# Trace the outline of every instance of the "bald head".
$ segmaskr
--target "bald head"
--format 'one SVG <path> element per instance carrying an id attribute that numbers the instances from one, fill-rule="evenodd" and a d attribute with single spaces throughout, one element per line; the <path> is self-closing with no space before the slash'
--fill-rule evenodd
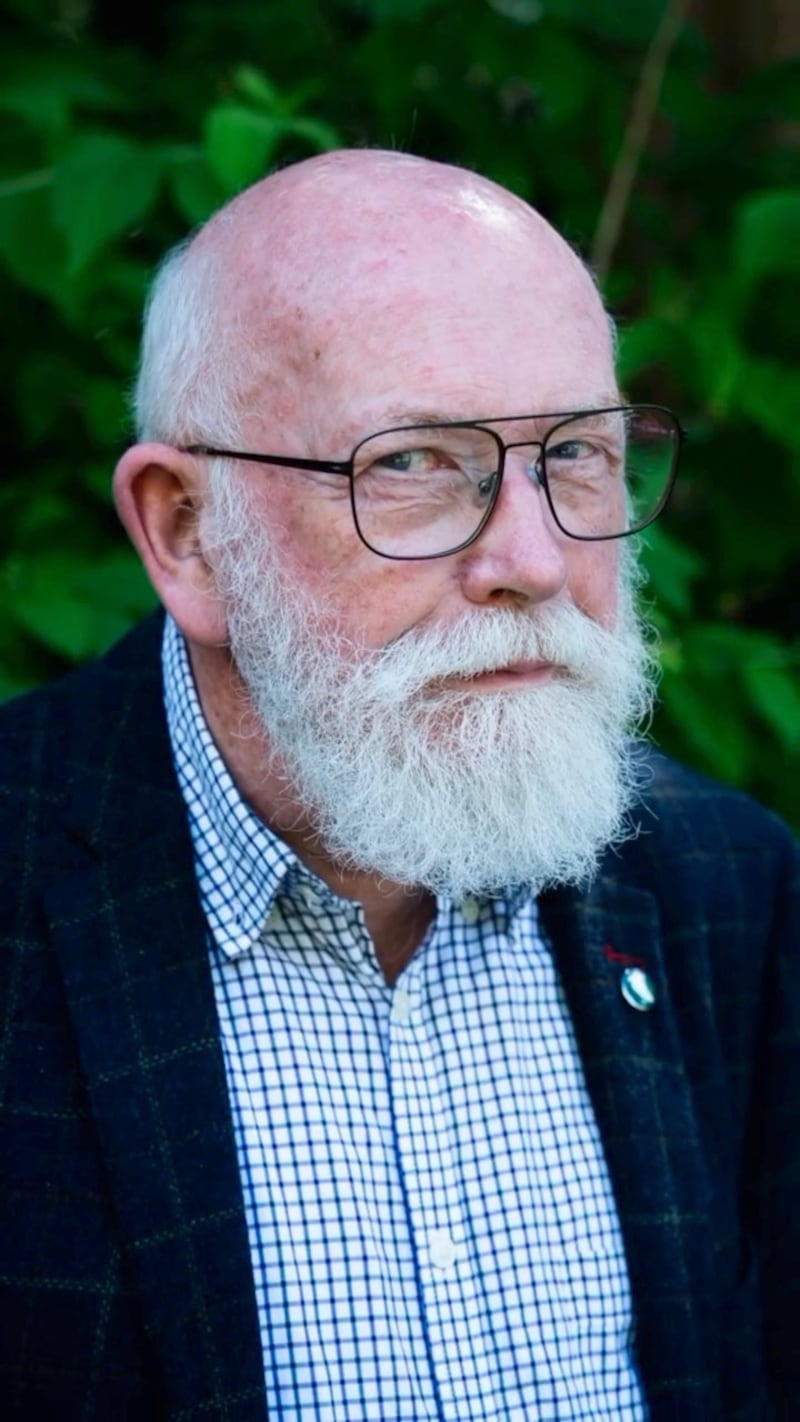
<path id="1" fill-rule="evenodd" d="M 464 169 L 390 151 L 345 150 L 314 157 L 273 174 L 240 194 L 210 219 L 167 266 L 153 296 L 145 339 L 138 405 L 141 436 L 172 441 L 253 439 L 267 411 L 283 428 L 301 423 L 312 432 L 318 424 L 315 393 L 350 374 L 354 352 L 378 361 L 418 323 L 418 347 L 434 348 L 437 309 L 447 301 L 457 320 L 491 299 L 514 308 L 522 298 L 536 298 L 535 327 L 571 319 L 592 326 L 591 339 L 607 340 L 606 322 L 593 281 L 574 252 L 544 219 L 520 199 L 489 180 Z"/>
<path id="2" fill-rule="evenodd" d="M 198 255 L 219 246 L 244 273 L 275 277 L 278 288 L 290 275 L 304 291 L 308 284 L 321 288 L 330 265 L 340 274 L 359 269 L 370 249 L 400 256 L 431 237 L 434 228 L 447 240 L 468 236 L 490 242 L 518 242 L 538 248 L 543 256 L 556 253 L 580 267 L 578 260 L 555 230 L 526 203 L 490 180 L 465 169 L 391 151 L 344 150 L 311 158 L 271 175 L 233 199 L 203 227 L 193 245 Z"/>
<path id="3" fill-rule="evenodd" d="M 593 296 L 592 283 L 577 257 L 550 224 L 520 199 L 489 180 L 467 170 L 408 155 L 384 151 L 337 151 L 307 160 L 271 176 L 247 190 L 211 219 L 195 240 L 196 255 L 217 251 L 224 260 L 227 311 L 247 312 L 249 321 L 263 313 L 267 340 L 271 331 L 284 353 L 303 360 L 305 337 L 315 338 L 317 320 L 339 316 L 352 293 L 367 294 L 372 302 L 383 301 L 398 282 L 412 282 L 440 266 L 469 268 L 481 247 L 498 263 L 537 259 L 544 275 L 564 267 Z"/>

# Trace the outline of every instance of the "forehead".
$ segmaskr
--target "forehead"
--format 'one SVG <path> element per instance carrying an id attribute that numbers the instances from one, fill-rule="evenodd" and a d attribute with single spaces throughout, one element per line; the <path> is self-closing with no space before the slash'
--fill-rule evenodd
<path id="1" fill-rule="evenodd" d="M 330 208 L 323 226 L 299 228 L 291 251 L 285 250 L 280 282 L 265 305 L 264 343 L 279 347 L 284 384 L 295 396 L 285 404 L 323 437 L 344 440 L 425 410 L 452 419 L 587 407 L 601 391 L 613 398 L 615 389 L 609 325 L 592 280 L 569 246 L 537 215 L 516 199 L 468 182 L 444 196 L 405 182 L 367 204 L 351 193 L 350 200 Z"/>
<path id="2" fill-rule="evenodd" d="M 362 292 L 351 300 L 347 323 L 331 315 L 323 334 L 314 389 L 315 404 L 341 419 L 348 432 L 416 419 L 420 412 L 449 420 L 512 416 L 534 411 L 553 412 L 613 403 L 616 397 L 609 326 L 597 300 L 578 282 L 548 283 L 519 263 L 504 269 L 501 264 L 470 264 L 465 253 L 451 267 L 435 261 L 404 284 L 396 279 L 379 301 Z"/>

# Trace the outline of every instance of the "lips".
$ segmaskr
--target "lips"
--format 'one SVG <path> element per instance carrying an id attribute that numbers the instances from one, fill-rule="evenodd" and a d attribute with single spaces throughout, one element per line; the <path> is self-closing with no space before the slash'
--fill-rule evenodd
<path id="1" fill-rule="evenodd" d="M 490 681 L 502 679 L 532 681 L 547 680 L 553 674 L 554 668 L 552 664 L 539 661 L 520 662 L 474 674 L 469 680 L 482 681 Z"/>
<path id="2" fill-rule="evenodd" d="M 428 686 L 429 694 L 474 690 L 496 690 L 540 684 L 549 681 L 559 670 L 553 663 L 532 660 L 513 663 L 504 666 L 477 671 L 453 673 L 449 676 L 437 678 Z"/>

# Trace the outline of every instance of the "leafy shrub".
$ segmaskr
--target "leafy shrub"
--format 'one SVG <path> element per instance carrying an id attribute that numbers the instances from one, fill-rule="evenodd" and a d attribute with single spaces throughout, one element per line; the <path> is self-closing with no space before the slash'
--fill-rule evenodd
<path id="1" fill-rule="evenodd" d="M 700 30 L 681 18 L 686 5 L 655 0 L 353 0 L 248 0 L 139 7 L 134 19 L 107 5 L 65 0 L 15 0 L 0 66 L 0 101 L 6 136 L 0 159 L 0 269 L 6 337 L 2 355 L 7 471 L 0 487 L 0 694 L 10 694 L 97 652 L 153 605 L 152 595 L 109 505 L 109 473 L 128 436 L 125 394 L 134 371 L 140 308 L 152 266 L 170 243 L 271 165 L 341 144 L 396 146 L 476 167 L 532 200 L 600 268 L 609 302 L 620 318 L 622 380 L 630 397 L 663 400 L 677 408 L 690 435 L 674 504 L 643 549 L 663 655 L 663 701 L 653 732 L 664 748 L 747 788 L 798 821 L 791 783 L 800 744 L 797 613 L 800 376 L 792 363 L 792 325 L 800 283 L 800 194 L 791 139 L 800 109 L 799 65 L 786 63 L 755 71 L 734 90 L 720 91 L 713 52 Z"/>

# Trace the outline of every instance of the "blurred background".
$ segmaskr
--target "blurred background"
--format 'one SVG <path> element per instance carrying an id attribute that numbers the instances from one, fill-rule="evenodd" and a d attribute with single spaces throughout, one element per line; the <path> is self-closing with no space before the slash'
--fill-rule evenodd
<path id="1" fill-rule="evenodd" d="M 9 696 L 96 654 L 154 605 L 152 595 L 117 524 L 109 498 L 110 472 L 130 436 L 126 398 L 134 374 L 141 307 L 152 268 L 166 248 L 228 197 L 276 165 L 340 144 L 388 146 L 468 165 L 502 182 L 539 207 L 593 265 L 620 326 L 621 381 L 628 397 L 671 404 L 689 433 L 679 484 L 668 514 L 646 537 L 647 601 L 662 638 L 662 698 L 653 729 L 657 743 L 703 770 L 748 789 L 800 826 L 800 376 L 795 335 L 800 291 L 800 10 L 794 0 L 291 0 L 121 4 L 110 0 L 6 0 L 0 72 L 0 291 L 3 303 L 0 384 L 4 399 L 0 507 L 0 695 Z"/>

